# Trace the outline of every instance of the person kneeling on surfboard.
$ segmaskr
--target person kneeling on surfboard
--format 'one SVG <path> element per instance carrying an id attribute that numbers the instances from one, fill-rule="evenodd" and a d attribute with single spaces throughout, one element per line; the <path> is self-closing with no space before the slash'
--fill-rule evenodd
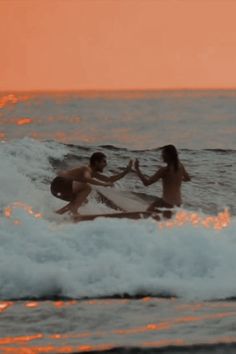
<path id="1" fill-rule="evenodd" d="M 181 187 L 182 181 L 190 181 L 191 179 L 184 166 L 179 160 L 177 151 L 174 145 L 167 145 L 161 148 L 163 161 L 167 164 L 167 166 L 159 168 L 151 177 L 147 177 L 143 175 L 139 167 L 139 162 L 137 158 L 134 165 L 137 174 L 145 186 L 148 186 L 156 182 L 160 179 L 162 180 L 162 184 L 163 190 L 162 198 L 158 198 L 148 207 L 147 211 L 151 211 L 155 209 L 155 207 L 172 208 L 175 206 L 180 206 L 182 202 L 181 195 Z"/>
<path id="2" fill-rule="evenodd" d="M 71 212 L 74 217 L 79 216 L 78 211 L 79 207 L 85 202 L 92 189 L 90 185 L 106 186 L 112 186 L 114 182 L 120 179 L 130 172 L 132 167 L 132 159 L 124 170 L 124 171 L 116 175 L 110 176 L 109 177 L 102 174 L 101 173 L 107 164 L 106 157 L 102 152 L 95 152 L 90 158 L 89 166 L 83 166 L 73 169 L 66 171 L 59 172 L 57 177 L 55 177 L 51 183 L 51 191 L 52 195 L 58 198 L 70 202 L 62 208 L 57 210 L 56 213 L 63 214 L 67 212 Z"/>

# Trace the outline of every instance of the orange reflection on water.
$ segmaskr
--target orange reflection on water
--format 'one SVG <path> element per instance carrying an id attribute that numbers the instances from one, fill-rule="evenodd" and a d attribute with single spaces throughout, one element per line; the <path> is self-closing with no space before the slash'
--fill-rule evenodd
<path id="1" fill-rule="evenodd" d="M 56 140 L 64 141 L 65 143 L 66 139 L 66 134 L 63 132 L 56 132 L 54 135 Z"/>
<path id="2" fill-rule="evenodd" d="M 0 339 L 0 349 L 4 353 L 10 353 L 14 354 L 25 353 L 35 354 L 44 353 L 59 353 L 88 352 L 98 350 L 105 350 L 112 349 L 114 345 L 104 343 L 102 344 L 95 345 L 88 343 L 82 344 L 78 346 L 60 346 L 60 340 L 66 340 L 79 338 L 92 337 L 96 335 L 97 338 L 107 337 L 112 334 L 121 335 L 138 334 L 148 331 L 164 331 L 178 325 L 195 322 L 210 320 L 220 319 L 228 317 L 236 317 L 236 311 L 232 312 L 225 312 L 212 314 L 208 314 L 200 316 L 187 316 L 171 319 L 158 323 L 150 323 L 144 326 L 122 329 L 115 329 L 105 332 L 83 332 L 76 334 L 75 333 L 69 334 L 60 334 L 44 335 L 40 333 L 39 334 L 15 337 L 8 337 Z M 187 343 L 182 338 L 178 338 L 176 339 L 165 339 L 152 342 L 143 342 L 142 346 L 147 347 L 159 347 L 171 345 L 182 345 Z M 55 346 L 51 345 L 30 346 L 17 348 L 16 345 L 42 339 L 51 340 L 55 340 L 59 343 Z M 226 337 L 223 337 L 224 341 L 233 341 Z M 10 347 L 6 345 L 14 345 Z"/>
<path id="3" fill-rule="evenodd" d="M 54 305 L 56 308 L 60 308 L 65 306 L 65 302 L 63 301 L 56 301 L 55 300 Z"/>
<path id="4" fill-rule="evenodd" d="M 5 301 L 7 302 L 0 302 L 0 312 L 2 312 L 6 310 L 10 307 L 11 307 L 13 303 L 9 301 Z"/>
<path id="5" fill-rule="evenodd" d="M 146 326 L 147 330 L 153 331 L 164 330 L 162 329 L 167 329 L 171 326 L 166 322 L 162 322 L 164 323 L 156 324 L 149 324 Z"/>
<path id="6" fill-rule="evenodd" d="M 29 214 L 35 217 L 36 218 L 42 218 L 42 214 L 34 211 L 33 210 L 31 206 L 19 201 L 15 202 L 14 202 L 7 206 L 4 210 L 4 214 L 6 218 L 10 218 L 12 215 L 13 209 L 15 208 L 19 208 L 23 209 Z M 22 221 L 17 219 L 13 221 L 16 224 L 20 224 L 21 222 Z"/>
<path id="7" fill-rule="evenodd" d="M 165 221 L 159 223 L 159 228 L 167 227 L 171 228 L 176 227 L 180 227 L 187 224 L 190 224 L 194 226 L 203 226 L 206 228 L 212 228 L 216 230 L 220 230 L 229 226 L 231 220 L 229 211 L 226 208 L 223 212 L 219 212 L 217 216 L 202 216 L 196 212 L 178 211 L 175 216 L 171 220 Z"/>
<path id="8" fill-rule="evenodd" d="M 6 106 L 8 104 L 15 104 L 21 101 L 25 101 L 25 100 L 29 99 L 29 96 L 23 95 L 25 96 L 18 96 L 17 98 L 17 96 L 13 94 L 9 94 L 7 95 L 6 95 L 0 98 L 0 108 L 2 108 Z"/>
<path id="9" fill-rule="evenodd" d="M 81 345 L 79 348 L 79 350 L 83 352 L 86 351 L 91 351 L 93 347 L 94 346 L 88 345 Z"/>
<path id="10" fill-rule="evenodd" d="M 31 302 L 27 302 L 25 305 L 25 307 L 30 308 L 35 308 L 39 307 L 39 306 L 38 302 L 33 301 L 35 302 L 33 302 L 32 300 Z"/>
<path id="11" fill-rule="evenodd" d="M 7 206 L 4 210 L 4 214 L 6 218 L 10 218 L 12 214 L 12 208 L 8 206 L 8 208 Z"/>
<path id="12" fill-rule="evenodd" d="M 45 336 L 44 335 L 40 333 L 41 334 L 32 335 L 20 336 L 14 337 L 10 337 L 0 338 L 0 345 L 3 345 L 16 343 L 29 342 L 34 340 L 41 339 Z"/>
<path id="13" fill-rule="evenodd" d="M 14 354 L 32 354 L 51 353 L 73 353 L 75 349 L 76 348 L 74 348 L 70 346 L 61 347 L 57 347 L 50 345 L 47 346 L 23 347 L 18 348 L 14 347 L 3 348 L 2 351 L 3 354 L 9 354 L 7 353 Z"/>
<path id="14" fill-rule="evenodd" d="M 75 305 L 79 302 L 76 300 L 65 301 L 59 300 L 61 301 L 54 301 L 53 304 L 56 308 L 62 308 L 62 307 Z"/>
<path id="15" fill-rule="evenodd" d="M 66 302 L 68 306 L 69 305 L 75 305 L 79 302 L 76 300 L 70 300 Z"/>
<path id="16" fill-rule="evenodd" d="M 5 133 L 1 132 L 0 133 L 0 140 L 2 140 L 6 139 L 6 137 Z"/>
<path id="17" fill-rule="evenodd" d="M 199 303 L 195 304 L 186 304 L 178 305 L 176 306 L 176 310 L 181 311 L 192 311 L 194 312 L 200 310 L 204 307 L 207 306 L 203 303 Z"/>
<path id="18" fill-rule="evenodd" d="M 217 319 L 221 318 L 234 317 L 236 316 L 236 312 L 234 311 L 232 312 L 227 312 L 210 314 L 198 316 L 187 316 L 179 318 L 174 319 L 170 321 L 172 325 L 181 324 L 190 322 L 194 322 Z"/>
<path id="19" fill-rule="evenodd" d="M 71 345 L 65 346 L 54 346 L 52 345 L 42 346 L 18 347 L 4 347 L 0 348 L 1 349 L 1 353 L 6 354 L 10 353 L 11 354 L 32 354 L 53 353 L 66 353 L 83 352 L 98 351 L 102 351 L 109 350 L 113 348 L 113 346 L 109 344 L 99 344 L 95 345 L 90 345 L 70 346 Z"/>
<path id="20" fill-rule="evenodd" d="M 187 316 L 171 319 L 169 319 L 165 321 L 157 323 L 151 323 L 141 327 L 136 327 L 125 329 L 120 329 L 112 330 L 112 334 L 123 335 L 136 334 L 143 333 L 149 331 L 161 331 L 173 328 L 177 325 L 186 324 L 184 323 L 202 322 L 200 321 L 219 319 L 230 317 L 236 317 L 236 312 L 234 311 L 232 312 L 217 313 L 198 316 Z"/>
<path id="21" fill-rule="evenodd" d="M 141 301 L 145 302 L 149 302 L 153 299 L 150 297 L 145 297 L 141 299 L 143 300 Z"/>
<path id="22" fill-rule="evenodd" d="M 7 104 L 11 103 L 14 104 L 18 102 L 18 100 L 16 96 L 12 94 L 9 94 L 0 98 L 0 108 L 2 108 Z"/>
<path id="23" fill-rule="evenodd" d="M 127 329 L 118 329 L 112 330 L 113 335 L 114 334 L 121 335 L 126 335 L 144 333 L 150 331 L 157 331 L 169 329 L 171 327 L 171 323 L 167 322 L 169 321 L 163 321 L 165 322 L 156 323 L 152 323 L 145 325 L 147 326 L 129 328 Z"/>
<path id="24" fill-rule="evenodd" d="M 26 118 L 21 118 L 17 120 L 16 124 L 19 125 L 24 125 L 32 123 L 32 119 L 30 118 L 28 118 L 24 117 Z"/>

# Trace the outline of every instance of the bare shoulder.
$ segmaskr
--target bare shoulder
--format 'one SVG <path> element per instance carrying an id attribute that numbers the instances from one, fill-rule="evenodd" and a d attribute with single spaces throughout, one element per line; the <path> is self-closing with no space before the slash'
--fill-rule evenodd
<path id="1" fill-rule="evenodd" d="M 76 167 L 67 171 L 69 175 L 70 174 L 76 174 L 81 172 L 81 170 L 82 172 L 84 167 L 82 166 L 78 167 Z"/>
<path id="2" fill-rule="evenodd" d="M 89 176 L 90 178 L 92 175 L 92 171 L 90 167 L 88 166 L 82 166 L 80 169 L 80 174 Z"/>
<path id="3" fill-rule="evenodd" d="M 82 171 L 90 172 L 90 174 L 92 170 L 91 169 L 89 166 L 81 166 L 81 171 Z"/>
<path id="4" fill-rule="evenodd" d="M 84 175 L 85 174 L 89 174 L 87 173 L 91 174 L 91 169 L 87 166 L 81 166 L 76 168 L 75 168 L 68 171 L 68 175 L 72 177 L 77 178 Z"/>

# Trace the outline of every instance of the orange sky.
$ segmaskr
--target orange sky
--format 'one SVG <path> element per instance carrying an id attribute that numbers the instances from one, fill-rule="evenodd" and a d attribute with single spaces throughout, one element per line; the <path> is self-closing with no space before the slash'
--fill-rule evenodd
<path id="1" fill-rule="evenodd" d="M 236 87 L 236 0 L 0 0 L 0 26 L 1 44 L 0 65 L 1 69 L 0 82 L 0 90 L 44 90 L 55 89 L 59 90 L 72 89 L 147 89 L 170 88 L 219 88 Z"/>

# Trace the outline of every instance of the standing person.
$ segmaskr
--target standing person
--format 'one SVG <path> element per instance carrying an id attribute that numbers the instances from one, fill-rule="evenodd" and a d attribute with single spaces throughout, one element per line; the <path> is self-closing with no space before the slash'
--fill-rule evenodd
<path id="1" fill-rule="evenodd" d="M 135 169 L 138 176 L 145 186 L 148 186 L 156 182 L 160 179 L 162 180 L 162 186 L 163 190 L 162 197 L 157 199 L 148 207 L 147 211 L 152 211 L 156 207 L 172 208 L 175 206 L 180 206 L 182 202 L 181 193 L 181 187 L 182 181 L 190 181 L 191 179 L 189 175 L 180 161 L 178 157 L 178 153 L 174 145 L 167 145 L 161 148 L 163 161 L 168 165 L 160 168 L 150 177 L 144 176 L 140 169 L 138 159 L 136 159 L 135 164 Z"/>
<path id="2" fill-rule="evenodd" d="M 131 171 L 132 164 L 131 160 L 123 172 L 109 177 L 102 174 L 103 170 L 107 164 L 106 156 L 101 152 L 94 152 L 90 158 L 89 166 L 81 166 L 74 169 L 69 170 L 60 172 L 57 177 L 54 178 L 51 184 L 51 192 L 54 196 L 58 198 L 69 202 L 66 206 L 56 211 L 59 214 L 63 214 L 66 212 L 71 212 L 74 217 L 79 216 L 78 211 L 79 207 L 85 202 L 87 197 L 90 193 L 92 189 L 90 185 L 106 186 L 112 186 L 114 182 L 120 179 L 124 176 Z"/>

